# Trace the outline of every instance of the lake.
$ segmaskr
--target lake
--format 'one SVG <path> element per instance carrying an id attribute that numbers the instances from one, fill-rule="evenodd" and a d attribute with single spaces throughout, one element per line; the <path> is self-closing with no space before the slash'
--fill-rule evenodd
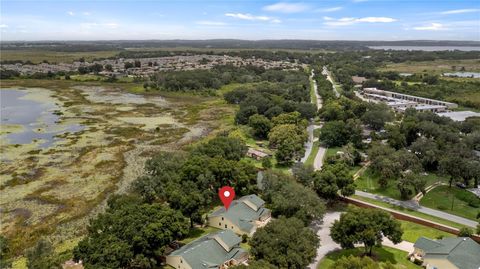
<path id="1" fill-rule="evenodd" d="M 6 141 L 7 144 L 28 144 L 35 143 L 41 148 L 45 148 L 50 146 L 55 142 L 61 140 L 57 136 L 67 132 L 72 133 L 83 130 L 83 126 L 79 124 L 61 124 L 60 109 L 55 100 L 49 96 L 51 92 L 45 89 L 0 89 L 1 118 L 0 122 L 2 142 Z"/>
<path id="2" fill-rule="evenodd" d="M 443 73 L 443 76 L 452 77 L 469 78 L 480 78 L 480 73 L 476 72 L 455 72 L 451 73 Z"/>
<path id="3" fill-rule="evenodd" d="M 448 51 L 452 50 L 467 51 L 480 51 L 480 47 L 468 46 L 369 46 L 370 49 L 385 50 L 408 50 L 412 51 L 416 50 L 421 51 Z"/>

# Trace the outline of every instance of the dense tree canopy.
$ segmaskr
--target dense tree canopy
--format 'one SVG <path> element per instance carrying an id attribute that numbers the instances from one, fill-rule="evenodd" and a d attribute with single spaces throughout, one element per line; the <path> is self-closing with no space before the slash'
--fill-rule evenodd
<path id="1" fill-rule="evenodd" d="M 158 259 L 162 254 L 166 246 L 174 240 L 185 236 L 188 232 L 188 223 L 181 213 L 161 204 L 144 204 L 140 199 L 130 196 L 116 196 L 109 200 L 109 208 L 90 223 L 88 227 L 88 234 L 78 245 L 74 250 L 74 256 L 76 260 L 82 260 L 85 268 L 154 268 L 158 263 Z"/>
<path id="2" fill-rule="evenodd" d="M 319 244 L 319 240 L 313 231 L 305 226 L 301 221 L 295 218 L 288 218 L 282 217 L 268 223 L 265 227 L 258 229 L 250 241 L 251 249 L 251 255 L 256 259 L 264 260 L 278 268 L 288 268 L 299 269 L 304 268 L 313 260 L 316 255 L 316 249 Z"/>
<path id="3" fill-rule="evenodd" d="M 291 178 L 283 174 L 268 171 L 264 173 L 263 182 L 264 188 L 263 193 L 264 193 L 263 197 L 272 211 L 272 215 L 275 217 L 279 216 L 294 217 L 301 220 L 306 224 L 309 224 L 312 220 L 321 219 L 325 211 L 324 201 L 316 195 L 314 191 L 296 182 Z"/>

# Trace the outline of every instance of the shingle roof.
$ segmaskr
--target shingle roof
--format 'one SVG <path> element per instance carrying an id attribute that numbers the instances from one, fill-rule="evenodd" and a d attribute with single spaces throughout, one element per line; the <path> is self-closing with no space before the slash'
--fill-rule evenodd
<path id="1" fill-rule="evenodd" d="M 217 210 L 210 214 L 210 216 L 222 216 L 230 221 L 236 225 L 243 231 L 247 233 L 250 233 L 254 227 L 253 223 L 261 217 L 270 214 L 270 210 L 262 207 L 265 202 L 260 198 L 256 195 L 248 195 L 241 198 L 232 202 L 228 210 L 223 207 Z M 249 206 L 244 202 L 245 200 L 249 201 L 260 208 L 256 211 Z"/>
<path id="2" fill-rule="evenodd" d="M 246 196 L 244 196 L 239 199 L 240 201 L 247 200 L 254 204 L 255 205 L 259 208 L 263 206 L 265 203 L 265 201 L 261 199 L 261 198 L 254 194 Z"/>
<path id="3" fill-rule="evenodd" d="M 218 268 L 218 266 L 231 259 L 235 259 L 239 258 L 247 252 L 238 246 L 237 246 L 242 240 L 230 230 L 223 230 L 218 232 L 212 233 L 195 240 L 172 252 L 169 256 L 180 256 L 193 268 Z M 218 238 L 231 247 L 232 248 L 228 251 L 214 238 Z"/>
<path id="4" fill-rule="evenodd" d="M 414 246 L 422 249 L 425 253 L 425 258 L 444 258 L 448 260 L 459 268 L 466 269 L 480 269 L 480 245 L 470 238 L 466 237 L 451 238 L 447 238 L 439 240 L 430 240 L 422 237 L 417 240 Z"/>
<path id="5" fill-rule="evenodd" d="M 417 248 L 421 249 L 424 251 L 426 251 L 436 247 L 441 246 L 441 244 L 435 241 L 422 236 L 414 243 L 414 247 Z"/>

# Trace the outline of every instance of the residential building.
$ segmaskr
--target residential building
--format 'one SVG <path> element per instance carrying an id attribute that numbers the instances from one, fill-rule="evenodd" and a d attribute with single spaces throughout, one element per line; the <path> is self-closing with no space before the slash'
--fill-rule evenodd
<path id="1" fill-rule="evenodd" d="M 351 78 L 355 85 L 356 84 L 361 84 L 366 81 L 367 81 L 367 78 L 359 76 L 352 76 Z"/>
<path id="2" fill-rule="evenodd" d="M 227 230 L 231 230 L 237 234 L 241 235 L 245 234 L 249 236 L 253 235 L 258 227 L 263 227 L 271 218 L 271 211 L 264 207 L 265 202 L 256 195 L 252 195 L 244 196 L 239 199 L 233 201 L 227 211 L 224 207 L 223 207 L 215 211 L 208 216 L 208 224 L 209 226 Z"/>
<path id="3" fill-rule="evenodd" d="M 450 109 L 459 107 L 458 106 L 458 105 L 454 103 L 448 102 L 432 99 L 421 97 L 404 94 L 395 92 L 381 90 L 376 88 L 364 88 L 363 91 L 364 93 L 371 94 L 381 95 L 398 101 L 399 100 L 411 101 L 424 105 L 440 105 Z"/>
<path id="4" fill-rule="evenodd" d="M 253 158 L 257 160 L 259 160 L 261 159 L 269 156 L 269 154 L 259 150 L 257 150 L 253 148 L 248 148 L 248 150 L 246 154 L 248 157 Z"/>
<path id="5" fill-rule="evenodd" d="M 451 237 L 438 240 L 434 240 L 423 237 L 421 237 L 414 243 L 414 250 L 412 257 L 423 261 L 423 265 L 428 269 L 480 269 L 480 245 L 470 238 L 466 237 Z"/>
<path id="6" fill-rule="evenodd" d="M 241 238 L 229 230 L 223 230 L 218 232 L 212 233 L 195 240 L 170 253 L 166 258 L 166 263 L 171 266 L 178 269 L 198 269 L 207 268 L 224 269 L 246 262 L 248 259 L 248 252 L 240 247 Z"/>

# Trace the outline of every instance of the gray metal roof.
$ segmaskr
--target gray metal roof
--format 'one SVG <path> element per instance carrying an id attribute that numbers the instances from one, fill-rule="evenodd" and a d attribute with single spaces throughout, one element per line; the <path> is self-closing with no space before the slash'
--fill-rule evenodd
<path id="1" fill-rule="evenodd" d="M 197 269 L 208 268 L 218 268 L 218 266 L 231 259 L 235 259 L 239 258 L 247 252 L 238 246 L 242 239 L 229 230 L 223 230 L 218 232 L 212 233 L 195 240 L 172 252 L 169 256 L 179 256 L 193 268 Z M 218 242 L 216 238 L 222 240 L 226 245 L 230 246 L 230 250 L 228 251 Z"/>
<path id="2" fill-rule="evenodd" d="M 213 212 L 208 216 L 221 216 L 227 219 L 239 227 L 243 232 L 250 233 L 254 227 L 254 222 L 259 219 L 263 216 L 270 214 L 270 210 L 266 208 L 262 207 L 265 202 L 260 198 L 256 195 L 248 195 L 241 198 L 232 202 L 228 210 L 223 207 Z M 246 199 L 258 207 L 260 208 L 256 211 L 249 206 L 244 202 Z"/>
<path id="3" fill-rule="evenodd" d="M 422 249 L 425 253 L 425 258 L 441 258 L 448 259 L 453 264 L 459 268 L 466 269 L 480 269 L 480 245 L 470 238 L 466 237 L 451 238 L 447 238 L 439 240 L 432 240 L 422 237 L 417 240 L 414 246 Z"/>

